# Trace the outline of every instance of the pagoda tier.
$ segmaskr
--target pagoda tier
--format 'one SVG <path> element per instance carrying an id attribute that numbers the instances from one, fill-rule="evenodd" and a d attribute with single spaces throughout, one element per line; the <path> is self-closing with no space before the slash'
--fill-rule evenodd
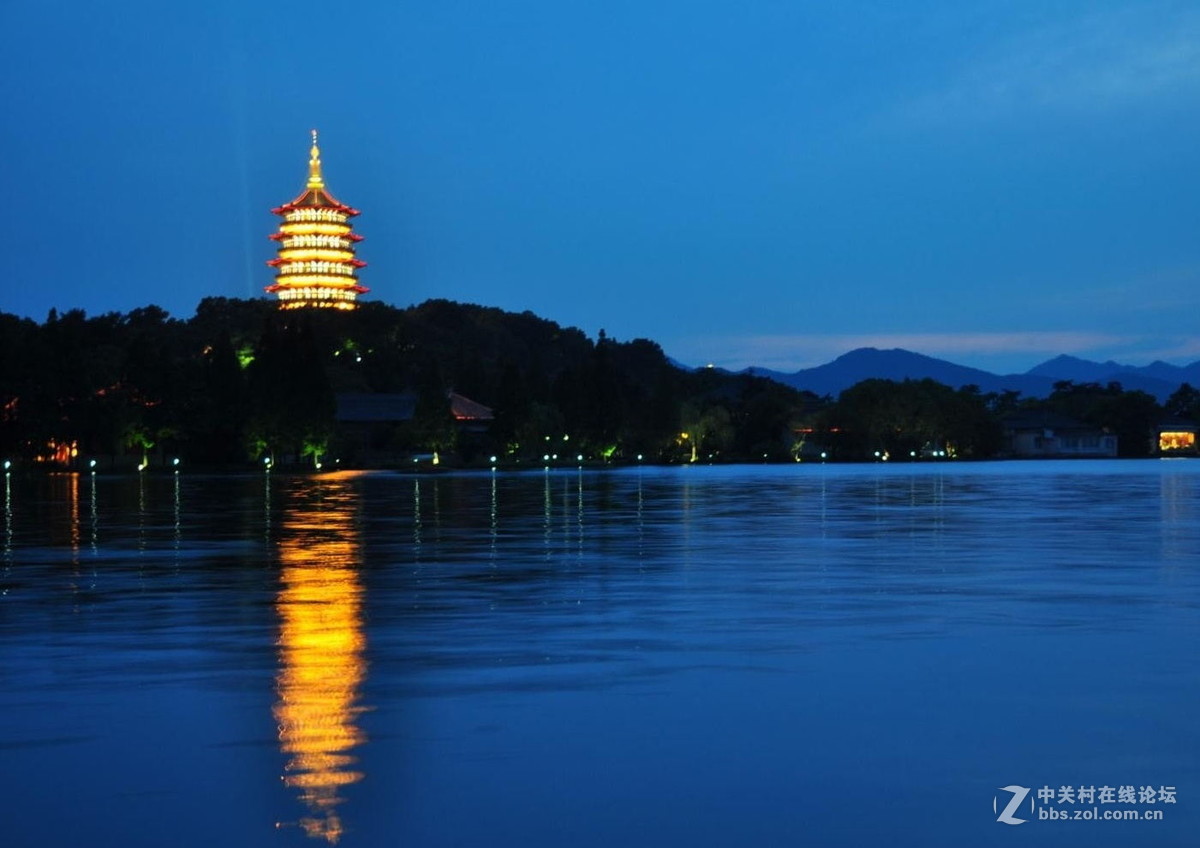
<path id="1" fill-rule="evenodd" d="M 359 211 L 337 201 L 324 186 L 315 129 L 309 165 L 309 177 L 305 190 L 292 201 L 271 210 L 283 218 L 278 231 L 269 237 L 279 244 L 277 257 L 266 263 L 276 269 L 275 283 L 265 290 L 277 296 L 281 308 L 290 309 L 307 307 L 353 309 L 358 295 L 370 290 L 358 283 L 357 270 L 367 264 L 355 257 L 354 247 L 363 237 L 352 232 L 350 221 Z"/>

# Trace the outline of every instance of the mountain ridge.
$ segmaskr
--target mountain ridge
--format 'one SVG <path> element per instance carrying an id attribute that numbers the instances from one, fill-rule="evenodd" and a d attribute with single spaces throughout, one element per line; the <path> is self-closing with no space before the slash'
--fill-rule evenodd
<path id="1" fill-rule="evenodd" d="M 834 396 L 862 380 L 874 378 L 896 380 L 929 378 L 954 388 L 975 384 L 983 392 L 1019 391 L 1023 397 L 1045 397 L 1051 393 L 1056 382 L 1067 380 L 1078 383 L 1098 383 L 1119 382 L 1125 390 L 1143 390 L 1163 402 L 1184 383 L 1200 386 L 1200 360 L 1182 367 L 1157 360 L 1146 366 L 1125 365 L 1111 360 L 1102 363 L 1061 354 L 1018 374 L 998 374 L 899 348 L 885 349 L 865 347 L 852 350 L 826 364 L 789 373 L 753 366 L 738 372 L 772 379 L 794 388 Z"/>

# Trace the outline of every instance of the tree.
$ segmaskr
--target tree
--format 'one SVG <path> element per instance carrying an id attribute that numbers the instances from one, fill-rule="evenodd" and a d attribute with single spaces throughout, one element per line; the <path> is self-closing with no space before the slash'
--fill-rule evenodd
<path id="1" fill-rule="evenodd" d="M 946 451 L 949 455 L 990 456 L 998 450 L 1000 439 L 999 427 L 987 408 L 988 401 L 974 385 L 957 390 L 928 378 L 900 382 L 878 379 L 865 380 L 844 391 L 826 417 L 826 427 L 841 434 L 839 446 L 843 455 L 864 458 L 877 454 L 898 457 L 916 456 L 931 451 Z"/>
<path id="2" fill-rule="evenodd" d="M 205 349 L 203 355 L 200 389 L 194 403 L 188 434 L 197 461 L 221 464 L 231 464 L 245 459 L 245 431 L 247 420 L 247 397 L 245 372 L 241 365 L 228 330 L 222 329 L 214 343 Z"/>
<path id="3" fill-rule="evenodd" d="M 1127 457 L 1145 457 L 1151 452 L 1151 432 L 1163 413 L 1153 396 L 1141 391 L 1124 391 L 1120 383 L 1114 381 L 1102 386 L 1097 383 L 1075 384 L 1069 381 L 1061 381 L 1054 384 L 1054 390 L 1044 404 L 1049 408 L 1095 427 L 1117 434 L 1119 455 Z"/>
<path id="4" fill-rule="evenodd" d="M 253 360 L 247 369 L 250 414 L 247 423 L 247 437 L 252 454 L 311 456 L 318 461 L 333 433 L 336 410 L 336 400 L 325 369 L 325 360 L 317 346 L 310 323 L 302 317 L 292 320 L 274 316 L 267 321 Z"/>
<path id="5" fill-rule="evenodd" d="M 724 405 L 716 404 L 705 406 L 690 403 L 685 405 L 682 415 L 683 429 L 680 435 L 681 443 L 688 461 L 693 462 L 707 458 L 715 458 L 729 448 L 735 436 L 735 432 L 729 410 Z"/>
<path id="6" fill-rule="evenodd" d="M 1164 406 L 1166 413 L 1172 416 L 1189 419 L 1195 421 L 1200 420 L 1200 391 L 1185 382 L 1168 398 Z"/>

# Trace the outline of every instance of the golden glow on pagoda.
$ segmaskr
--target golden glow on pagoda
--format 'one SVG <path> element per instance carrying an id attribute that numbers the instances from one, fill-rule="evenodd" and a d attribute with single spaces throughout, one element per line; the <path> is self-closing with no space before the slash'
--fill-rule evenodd
<path id="1" fill-rule="evenodd" d="M 345 830 L 339 812 L 342 788 L 363 779 L 352 751 L 367 740 L 356 719 L 365 708 L 358 703 L 359 690 L 366 676 L 365 641 L 362 622 L 363 591 L 358 572 L 362 554 L 355 521 L 356 494 L 347 483 L 350 474 L 325 476 L 309 490 L 301 492 L 291 505 L 277 545 L 281 564 L 281 587 L 276 603 L 280 621 L 280 669 L 277 679 L 278 700 L 274 712 L 278 724 L 280 747 L 287 759 L 284 784 L 297 790 L 308 814 L 299 821 L 308 836 L 336 844 Z"/>
<path id="2" fill-rule="evenodd" d="M 281 308 L 290 309 L 307 307 L 354 309 L 358 295 L 368 292 L 357 280 L 357 270 L 367 264 L 355 258 L 354 245 L 363 238 L 352 232 L 350 219 L 358 215 L 359 211 L 337 201 L 325 187 L 316 130 L 312 130 L 308 180 L 304 192 L 292 201 L 271 211 L 283 218 L 278 231 L 269 237 L 279 243 L 278 256 L 267 263 L 276 269 L 275 283 L 265 290 L 277 296 Z"/>

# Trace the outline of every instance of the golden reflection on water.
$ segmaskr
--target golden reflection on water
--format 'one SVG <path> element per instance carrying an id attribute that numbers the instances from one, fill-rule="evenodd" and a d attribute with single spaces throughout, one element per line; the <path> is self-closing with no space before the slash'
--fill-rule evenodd
<path id="1" fill-rule="evenodd" d="M 69 510 L 68 529 L 70 546 L 72 554 L 72 562 L 78 564 L 81 537 L 80 524 L 80 509 L 79 474 L 73 472 L 65 475 L 55 475 L 51 478 L 56 483 L 60 482 L 65 483 L 67 494 L 66 498 Z"/>
<path id="2" fill-rule="evenodd" d="M 7 471 L 4 476 L 5 495 L 4 504 L 5 537 L 4 544 L 4 556 L 6 565 L 11 556 L 13 547 L 13 517 L 12 502 L 11 475 Z"/>
<path id="3" fill-rule="evenodd" d="M 342 788 L 363 779 L 352 751 L 367 739 L 355 720 L 365 708 L 357 702 L 365 674 L 365 640 L 362 623 L 363 591 L 358 572 L 362 553 L 357 522 L 358 497 L 351 483 L 353 474 L 338 474 L 300 482 L 288 495 L 276 539 L 281 566 L 281 588 L 276 601 L 280 622 L 280 669 L 277 679 L 278 700 L 274 712 L 278 725 L 281 750 L 287 759 L 283 780 L 287 786 L 297 789 L 308 814 L 299 822 L 309 836 L 337 844 L 344 830 L 339 810 Z"/>

